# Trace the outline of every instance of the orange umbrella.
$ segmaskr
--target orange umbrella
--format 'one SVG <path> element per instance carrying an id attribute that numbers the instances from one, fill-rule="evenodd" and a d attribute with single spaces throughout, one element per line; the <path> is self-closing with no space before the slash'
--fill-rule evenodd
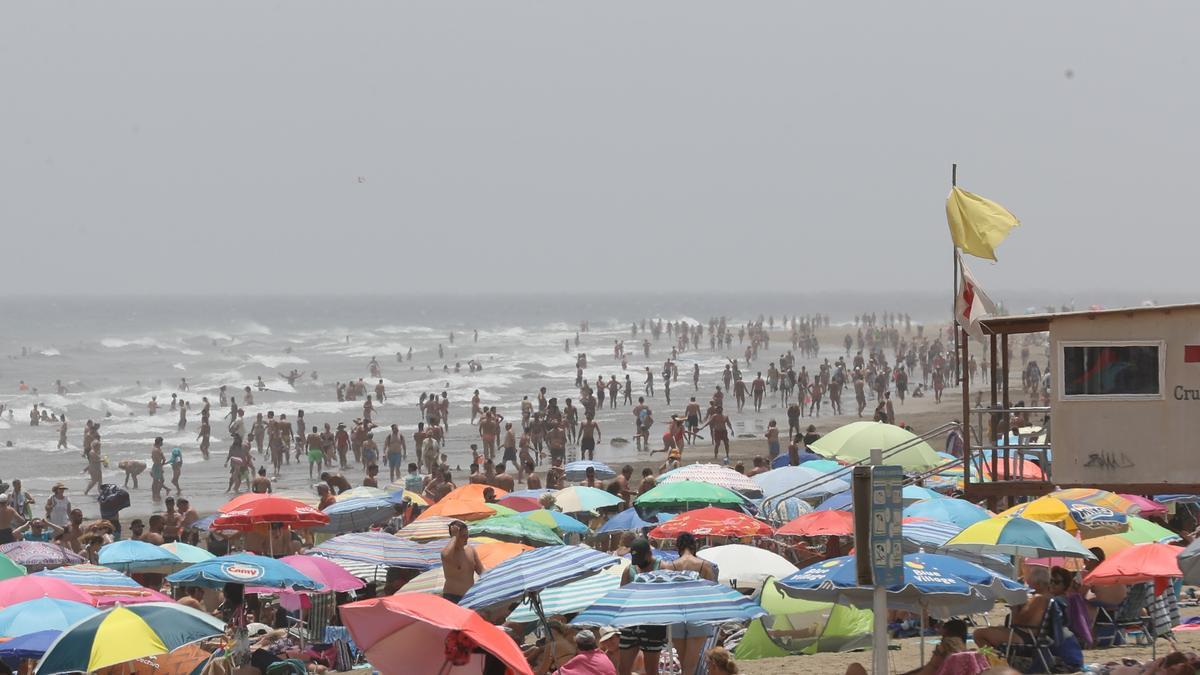
<path id="1" fill-rule="evenodd" d="M 494 495 L 496 499 L 506 496 L 508 492 L 502 489 L 490 486 L 474 483 L 469 483 L 450 492 L 441 500 L 460 500 L 484 502 L 484 490 L 489 488 L 494 491 Z"/>
<path id="2" fill-rule="evenodd" d="M 161 675 L 165 673 L 190 673 L 203 661 L 213 655 L 196 644 L 190 644 L 165 654 L 137 659 L 124 663 L 96 670 L 97 675 Z"/>
<path id="3" fill-rule="evenodd" d="M 777 530 L 777 534 L 782 535 L 805 536 L 848 536 L 854 533 L 854 517 L 850 512 L 831 510 L 811 512 L 804 514 L 789 522 Z"/>
<path id="4" fill-rule="evenodd" d="M 650 531 L 650 537 L 663 539 L 677 536 L 686 531 L 698 536 L 726 536 L 737 537 L 770 536 L 772 532 L 771 527 L 765 523 L 743 513 L 718 507 L 706 507 L 682 513 Z"/>
<path id="5" fill-rule="evenodd" d="M 534 547 L 523 544 L 497 541 L 499 542 L 480 543 L 472 546 L 486 571 L 499 564 L 524 552 L 532 550 Z"/>
<path id="6" fill-rule="evenodd" d="M 443 499 L 423 511 L 416 521 L 420 521 L 437 516 L 458 519 L 466 521 L 478 520 L 495 515 L 495 511 L 487 506 L 483 501 L 447 499 Z"/>
<path id="7" fill-rule="evenodd" d="M 1166 579 L 1170 578 L 1183 577 L 1177 559 L 1183 547 L 1157 543 L 1146 543 L 1132 546 L 1117 552 L 1103 561 L 1085 577 L 1084 583 L 1089 585 L 1130 584 L 1154 580 L 1157 592 L 1161 592 L 1160 588 L 1165 588 Z"/>

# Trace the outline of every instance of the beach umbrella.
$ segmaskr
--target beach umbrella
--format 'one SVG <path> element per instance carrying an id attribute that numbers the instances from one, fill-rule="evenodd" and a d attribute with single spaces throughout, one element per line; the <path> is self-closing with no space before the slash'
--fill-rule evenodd
<path id="1" fill-rule="evenodd" d="M 298 500 L 267 494 L 250 493 L 234 499 L 220 508 L 220 515 L 213 521 L 212 528 L 219 529 L 246 530 L 262 524 L 284 524 L 294 528 L 306 528 L 328 524 L 329 517 L 317 509 Z"/>
<path id="2" fill-rule="evenodd" d="M 189 527 L 189 529 L 193 529 L 204 532 L 210 531 L 215 520 L 221 514 L 211 514 L 213 515 L 206 516 L 192 523 Z"/>
<path id="3" fill-rule="evenodd" d="M 852 467 L 846 466 L 835 460 L 821 458 L 803 462 L 801 466 L 806 469 L 813 470 L 828 474 L 832 473 L 837 474 L 839 478 L 846 479 L 852 473 Z"/>
<path id="4" fill-rule="evenodd" d="M 1061 497 L 1054 493 L 1014 507 L 1001 512 L 998 516 L 1019 517 L 1053 524 L 1070 532 L 1077 532 L 1086 537 L 1122 532 L 1128 528 L 1128 517 L 1124 514 L 1105 507 L 1073 499 Z"/>
<path id="5" fill-rule="evenodd" d="M 518 512 L 526 512 L 536 510 L 542 508 L 540 503 L 537 499 L 523 496 L 515 496 L 511 494 L 497 501 L 499 503 Z"/>
<path id="6" fill-rule="evenodd" d="M 783 578 L 797 571 L 797 567 L 778 554 L 761 548 L 739 544 L 730 544 L 702 549 L 697 556 L 714 564 L 718 572 L 718 581 L 735 588 L 754 590 L 760 589 L 768 577 Z"/>
<path id="7" fill-rule="evenodd" d="M 496 512 L 490 505 L 481 500 L 453 499 L 446 498 L 441 500 L 424 510 L 416 519 L 418 523 L 440 517 L 466 521 L 476 521 L 494 516 Z"/>
<path id="8" fill-rule="evenodd" d="M 447 500 L 455 500 L 476 501 L 481 502 L 485 501 L 485 491 L 490 490 L 498 500 L 510 493 L 500 488 L 477 483 L 469 483 L 453 490 L 444 497 L 442 501 Z"/>
<path id="9" fill-rule="evenodd" d="M 1167 508 L 1161 504 L 1144 496 L 1120 493 L 1119 496 L 1133 504 L 1136 510 L 1132 515 L 1137 515 L 1144 518 L 1152 516 L 1166 516 L 1168 512 Z"/>
<path id="10" fill-rule="evenodd" d="M 653 526 L 653 523 L 643 520 L 634 508 L 628 508 L 612 517 L 601 526 L 597 531 L 598 534 L 603 534 L 615 532 L 632 531 L 639 531 L 645 528 Z"/>
<path id="11" fill-rule="evenodd" d="M 0 611 L 0 637 L 15 637 L 33 632 L 46 631 L 62 632 L 78 621 L 99 611 L 95 606 L 87 603 L 44 597 L 11 605 Z"/>
<path id="12" fill-rule="evenodd" d="M 407 489 L 404 480 L 398 480 L 390 484 L 383 490 L 394 498 L 399 497 L 398 501 L 407 498 L 410 502 L 419 506 L 429 506 L 428 502 L 422 495 Z"/>
<path id="13" fill-rule="evenodd" d="M 1178 503 L 1193 504 L 1200 503 L 1200 495 L 1186 494 L 1168 494 L 1164 495 L 1154 495 L 1153 500 L 1161 504 L 1174 504 Z"/>
<path id="14" fill-rule="evenodd" d="M 832 510 L 841 511 L 848 511 L 852 509 L 853 505 L 853 495 L 849 492 L 843 492 L 832 496 L 821 502 L 814 510 L 819 512 Z"/>
<path id="15" fill-rule="evenodd" d="M 329 558 L 350 560 L 377 566 L 425 570 L 442 563 L 440 556 L 442 544 L 438 542 L 426 543 L 419 543 L 413 540 L 400 538 L 383 532 L 363 532 L 346 534 L 331 538 L 310 549 L 311 554 Z"/>
<path id="16" fill-rule="evenodd" d="M 534 546 L 559 545 L 563 544 L 562 539 L 550 528 L 533 520 L 519 516 L 499 516 L 470 523 L 468 531 L 471 536 L 489 536 L 500 540 L 529 544 Z"/>
<path id="17" fill-rule="evenodd" d="M 160 545 L 164 550 L 175 555 L 183 562 L 189 564 L 199 562 L 213 558 L 215 555 L 202 548 L 180 542 L 173 542 Z"/>
<path id="18" fill-rule="evenodd" d="M 823 460 L 823 456 L 811 452 L 805 449 L 801 449 L 797 454 L 798 464 L 802 465 L 810 461 Z M 775 457 L 771 462 L 771 468 L 774 469 L 784 467 L 790 465 L 790 455 L 786 452 Z"/>
<path id="19" fill-rule="evenodd" d="M 755 475 L 750 479 L 760 487 L 765 501 L 769 501 L 782 494 L 792 497 L 807 499 L 821 498 L 850 490 L 850 484 L 838 476 L 802 466 L 787 466 Z"/>
<path id="20" fill-rule="evenodd" d="M 630 564 L 623 560 L 622 563 L 608 568 L 598 573 L 561 586 L 542 590 L 539 594 L 543 615 L 548 616 L 575 614 L 590 606 L 597 600 L 608 592 L 620 586 L 623 570 Z M 531 623 L 540 620 L 530 599 L 526 598 L 509 616 L 505 621 L 519 623 Z"/>
<path id="21" fill-rule="evenodd" d="M 128 605 L 149 602 L 170 602 L 171 598 L 153 589 L 145 587 L 126 575 L 108 567 L 84 563 L 41 571 L 31 576 L 56 579 L 66 582 L 83 591 L 88 597 L 87 603 L 104 608 L 119 603 Z"/>
<path id="22" fill-rule="evenodd" d="M 378 522 L 386 521 L 396 515 L 394 503 L 385 497 L 359 497 L 354 499 L 336 502 L 325 508 L 322 512 L 329 517 L 329 523 L 315 528 L 316 532 L 339 533 L 365 529 Z"/>
<path id="23" fill-rule="evenodd" d="M 365 583 L 360 579 L 351 575 L 342 568 L 330 561 L 322 557 L 313 555 L 290 555 L 279 559 L 321 586 L 321 592 L 346 592 L 356 590 L 364 587 Z M 272 593 L 275 589 L 263 588 L 259 589 L 250 588 L 246 592 L 257 593 Z"/>
<path id="24" fill-rule="evenodd" d="M 650 551 L 653 558 L 657 558 L 664 562 L 669 562 L 678 559 L 679 555 L 677 551 L 651 547 Z M 632 562 L 632 553 L 627 553 L 621 556 L 621 560 Z"/>
<path id="25" fill-rule="evenodd" d="M 579 460 L 566 464 L 564 468 L 566 480 L 576 482 L 586 480 L 586 470 L 589 468 L 593 469 L 594 477 L 598 480 L 607 480 L 616 478 L 617 472 L 606 464 L 599 462 L 588 460 Z"/>
<path id="26" fill-rule="evenodd" d="M 950 521 L 938 520 L 928 518 L 906 517 L 902 519 L 902 539 L 916 548 L 938 549 L 960 532 L 962 528 Z"/>
<path id="27" fill-rule="evenodd" d="M 449 537 L 449 525 L 459 519 L 439 516 L 416 521 L 401 528 L 395 536 L 404 539 L 410 539 L 416 541 L 424 541 Z"/>
<path id="28" fill-rule="evenodd" d="M 385 499 L 397 504 L 403 501 L 403 489 L 402 485 L 397 491 L 390 492 L 381 488 L 366 486 L 358 486 L 340 493 L 334 497 L 336 502 L 348 501 L 358 499 Z"/>
<path id="29" fill-rule="evenodd" d="M 99 552 L 98 559 L 100 565 L 119 571 L 134 572 L 156 570 L 167 568 L 174 569 L 185 564 L 178 556 L 156 545 L 136 540 L 121 540 L 102 546 Z"/>
<path id="30" fill-rule="evenodd" d="M 1139 504 L 1123 496 L 1109 491 L 1092 488 L 1068 488 L 1055 491 L 1049 494 L 1064 501 L 1074 501 L 1106 507 L 1116 512 L 1128 515 L 1139 515 Z"/>
<path id="31" fill-rule="evenodd" d="M 1059 527 L 1030 519 L 998 516 L 974 524 L 964 529 L 944 545 L 944 549 L 1032 557 L 1077 557 L 1089 559 L 1096 558 L 1078 540 Z"/>
<path id="32" fill-rule="evenodd" d="M 215 557 L 209 560 L 193 564 L 165 578 L 170 584 L 219 588 L 228 583 L 302 591 L 324 590 L 319 584 L 286 563 L 272 558 L 245 553 Z"/>
<path id="33" fill-rule="evenodd" d="M 543 509 L 522 513 L 519 516 L 526 518 L 562 533 L 586 534 L 591 532 L 587 526 L 574 518 L 558 511 L 550 511 Z"/>
<path id="34" fill-rule="evenodd" d="M 409 673 L 433 673 L 448 675 L 481 671 L 481 664 L 471 654 L 476 649 L 482 649 L 501 661 L 515 675 L 532 675 L 532 671 L 521 650 L 507 633 L 486 621 L 475 612 L 433 595 L 402 592 L 398 594 L 341 605 L 339 612 L 357 647 L 364 650 L 368 661 L 383 675 L 405 675 Z"/>
<path id="35" fill-rule="evenodd" d="M 759 511 L 759 516 L 776 525 L 792 520 L 799 516 L 814 511 L 813 505 L 798 497 L 787 497 L 782 499 L 778 498 L 763 501 Z"/>
<path id="36" fill-rule="evenodd" d="M 79 563 L 86 562 L 86 559 L 62 545 L 49 542 L 27 541 L 19 541 L 0 545 L 0 554 L 29 570 L 35 570 Z"/>
<path id="37" fill-rule="evenodd" d="M 40 659 L 48 648 L 57 639 L 61 632 L 56 630 L 45 630 L 21 635 L 0 644 L 0 659 L 15 666 L 21 661 L 29 659 Z"/>
<path id="38" fill-rule="evenodd" d="M 27 571 L 26 568 L 4 555 L 0 555 L 0 580 L 26 575 Z"/>
<path id="39" fill-rule="evenodd" d="M 207 614 L 175 603 L 148 603 L 129 607 L 119 606 L 98 613 L 84 619 L 63 632 L 47 650 L 36 671 L 37 675 L 50 675 L 73 672 L 91 672 L 109 666 L 145 657 L 168 653 L 190 643 L 222 635 L 225 629 L 225 623 Z"/>
<path id="40" fill-rule="evenodd" d="M 750 497 L 761 497 L 763 491 L 759 484 L 748 477 L 730 468 L 717 464 L 691 464 L 668 472 L 660 476 L 657 482 L 659 485 L 687 481 L 699 481 L 719 486 Z"/>
<path id="41" fill-rule="evenodd" d="M 651 530 L 650 536 L 658 539 L 673 538 L 684 532 L 689 532 L 697 536 L 716 536 L 739 537 L 770 536 L 773 529 L 767 524 L 743 513 L 715 507 L 706 507 L 682 513 Z"/>
<path id="42" fill-rule="evenodd" d="M 938 500 L 945 499 L 945 496 L 937 492 L 926 487 L 915 485 L 905 485 L 902 490 L 902 499 L 906 504 L 910 504 L 921 501 Z"/>
<path id="43" fill-rule="evenodd" d="M 562 585 L 593 574 L 613 565 L 619 564 L 619 558 L 585 547 L 559 545 L 534 549 L 511 558 L 484 573 L 465 595 L 459 604 L 467 608 L 480 609 L 518 600 L 527 594 Z"/>
<path id="44" fill-rule="evenodd" d="M 748 621 L 766 614 L 764 609 L 748 597 L 725 585 L 701 579 L 653 572 L 637 576 L 641 580 L 611 590 L 574 618 L 572 625 L 626 627 L 642 625 L 711 624 Z"/>
<path id="45" fill-rule="evenodd" d="M 524 544 L 500 541 L 486 542 L 470 542 L 486 571 L 510 559 L 528 551 L 534 550 L 534 547 Z"/>
<path id="46" fill-rule="evenodd" d="M 506 497 L 524 497 L 531 498 L 535 500 L 539 499 L 544 494 L 549 493 L 554 494 L 558 491 L 544 488 L 538 488 L 536 489 L 527 489 L 510 492 Z"/>
<path id="47" fill-rule="evenodd" d="M 940 465 L 944 462 L 927 443 L 908 430 L 895 425 L 880 422 L 861 421 L 850 423 L 828 433 L 809 445 L 810 449 L 821 455 L 849 463 L 865 462 L 870 459 L 871 450 L 878 449 L 885 451 L 884 463 L 891 465 L 899 465 L 910 471 L 924 471 Z M 888 455 L 887 451 L 903 444 L 906 448 Z"/>
<path id="48" fill-rule="evenodd" d="M 1121 550 L 1137 544 L 1148 543 L 1171 543 L 1183 540 L 1179 535 L 1153 522 L 1137 516 L 1130 516 L 1128 521 L 1129 527 L 1127 531 L 1117 534 L 1084 539 L 1082 544 L 1089 549 L 1098 548 L 1102 550 L 1106 557 L 1110 556 Z"/>
<path id="49" fill-rule="evenodd" d="M 199 644 L 193 643 L 179 648 L 169 653 L 145 657 L 97 670 L 94 675 L 163 675 L 169 673 L 187 673 L 193 675 L 200 675 L 204 667 L 213 657 L 212 653 L 202 648 Z"/>
<path id="50" fill-rule="evenodd" d="M 1091 585 L 1131 584 L 1149 581 L 1156 581 L 1183 576 L 1179 559 L 1180 555 L 1185 549 L 1179 546 L 1155 543 L 1144 543 L 1135 545 L 1117 552 L 1100 563 L 1084 577 L 1084 584 Z"/>
<path id="51" fill-rule="evenodd" d="M 498 503 L 489 503 L 485 505 L 494 513 L 489 517 L 500 516 L 512 516 L 519 515 L 520 512 Z"/>
<path id="52" fill-rule="evenodd" d="M 661 484 L 642 494 L 635 500 L 635 504 L 645 509 L 668 510 L 686 510 L 707 506 L 722 506 L 741 507 L 747 503 L 745 498 L 729 489 L 708 483 L 693 481 L 685 481 L 666 484 Z"/>
<path id="53" fill-rule="evenodd" d="M 1177 561 L 1183 576 L 1184 583 L 1191 585 L 1200 584 L 1200 538 L 1190 543 L 1178 554 Z M 0 582 L 1 586 L 8 582 Z"/>
<path id="54" fill-rule="evenodd" d="M 828 511 L 815 511 L 801 516 L 789 522 L 777 530 L 776 535 L 786 535 L 811 537 L 816 536 L 851 536 L 854 531 L 854 517 L 850 512 L 830 510 Z"/>
<path id="55" fill-rule="evenodd" d="M 961 499 L 933 499 L 914 503 L 905 507 L 903 511 L 904 517 L 922 518 L 955 524 L 960 529 L 991 517 L 990 513 L 982 507 Z"/>
<path id="56" fill-rule="evenodd" d="M 91 596 L 77 586 L 61 579 L 46 577 L 35 575 L 12 578 L 0 581 L 0 607 L 7 607 L 26 601 L 45 597 L 78 602 L 89 604 L 94 604 Z"/>
<path id="57" fill-rule="evenodd" d="M 621 505 L 624 501 L 619 497 L 600 489 L 584 486 L 571 486 L 555 493 L 555 503 L 558 509 L 566 513 L 573 513 L 594 512 L 602 508 Z"/>

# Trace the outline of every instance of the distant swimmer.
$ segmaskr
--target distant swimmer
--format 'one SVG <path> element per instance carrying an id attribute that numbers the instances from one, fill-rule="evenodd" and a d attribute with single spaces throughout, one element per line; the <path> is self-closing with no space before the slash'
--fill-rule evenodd
<path id="1" fill-rule="evenodd" d="M 56 449 L 66 449 L 68 446 L 67 441 L 68 425 L 65 413 L 61 417 L 59 429 L 59 437 Z"/>
<path id="2" fill-rule="evenodd" d="M 159 406 L 156 396 L 152 396 L 151 399 L 147 405 L 149 415 L 153 417 L 156 413 Z"/>

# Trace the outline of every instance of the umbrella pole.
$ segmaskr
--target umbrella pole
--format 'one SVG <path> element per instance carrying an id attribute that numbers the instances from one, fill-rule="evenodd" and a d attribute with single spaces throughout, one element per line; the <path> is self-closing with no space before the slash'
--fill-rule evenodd
<path id="1" fill-rule="evenodd" d="M 920 637 L 920 664 L 923 668 L 926 662 L 925 656 L 926 638 L 927 612 L 926 604 L 922 601 L 921 606 Z"/>

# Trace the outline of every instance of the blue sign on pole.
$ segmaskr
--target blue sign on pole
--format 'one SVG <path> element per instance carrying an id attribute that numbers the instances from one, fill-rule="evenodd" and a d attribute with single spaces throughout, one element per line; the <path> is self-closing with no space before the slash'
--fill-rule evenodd
<path id="1" fill-rule="evenodd" d="M 904 476 L 901 466 L 876 465 L 871 467 L 872 486 L 871 491 L 870 546 L 871 564 L 875 585 L 889 587 L 903 584 L 902 519 L 903 504 L 902 495 Z"/>

